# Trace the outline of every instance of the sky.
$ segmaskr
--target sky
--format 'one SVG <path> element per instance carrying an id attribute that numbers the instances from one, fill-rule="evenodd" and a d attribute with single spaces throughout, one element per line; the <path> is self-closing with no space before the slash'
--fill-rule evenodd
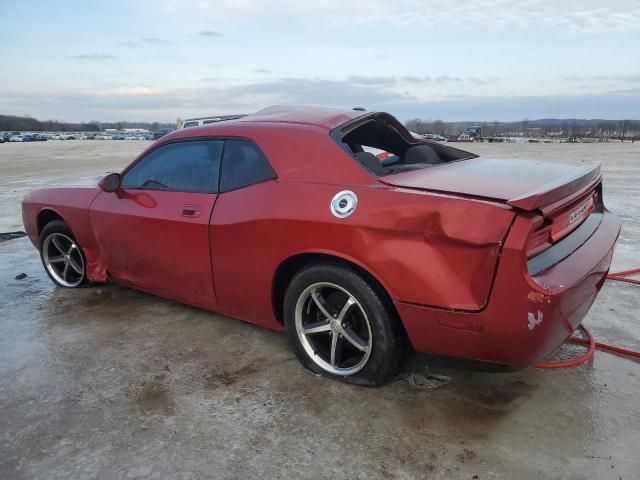
<path id="1" fill-rule="evenodd" d="M 0 114 L 30 115 L 38 118 L 71 121 L 107 121 L 130 120 L 173 122 L 176 118 L 252 112 L 273 104 L 319 105 L 387 111 L 404 120 L 412 118 L 455 120 L 502 121 L 544 118 L 640 119 L 640 2 L 636 0 L 493 0 L 309 0 L 190 0 L 30 1 L 0 0 Z"/>

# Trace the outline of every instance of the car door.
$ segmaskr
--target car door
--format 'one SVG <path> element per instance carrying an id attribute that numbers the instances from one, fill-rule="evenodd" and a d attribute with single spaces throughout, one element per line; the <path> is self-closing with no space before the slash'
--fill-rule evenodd
<path id="1" fill-rule="evenodd" d="M 211 221 L 212 250 L 215 286 L 219 310 L 233 316 L 267 326 L 264 313 L 271 305 L 271 285 L 273 271 L 265 268 L 265 250 L 268 246 L 263 245 L 261 239 L 273 236 L 273 223 L 265 214 L 272 202 L 272 190 L 276 185 L 276 174 L 268 160 L 257 144 L 248 139 L 226 139 L 221 169 L 220 194 Z"/>
<path id="2" fill-rule="evenodd" d="M 91 222 L 109 274 L 117 280 L 156 294 L 207 308 L 214 307 L 215 301 L 211 265 L 209 222 L 218 194 L 218 183 L 223 140 L 188 140 L 161 145 L 144 156 L 123 172 L 120 189 L 113 193 L 101 192 L 90 207 Z"/>

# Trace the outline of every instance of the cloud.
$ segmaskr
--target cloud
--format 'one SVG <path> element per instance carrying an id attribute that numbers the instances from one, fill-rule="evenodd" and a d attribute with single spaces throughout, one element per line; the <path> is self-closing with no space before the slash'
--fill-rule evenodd
<path id="1" fill-rule="evenodd" d="M 253 71 L 254 73 L 267 74 L 271 73 L 271 71 L 267 69 L 261 68 L 257 69 L 254 69 Z"/>
<path id="2" fill-rule="evenodd" d="M 640 90 L 636 85 L 640 82 L 640 75 L 634 74 L 621 75 L 620 73 L 613 75 L 567 76 L 561 79 L 567 82 L 571 82 L 577 88 L 583 91 L 595 94 L 603 92 L 610 95 L 631 95 L 638 94 Z"/>
<path id="3" fill-rule="evenodd" d="M 389 28 L 411 26 L 444 28 L 449 27 L 460 27 L 467 29 L 497 30 L 514 28 L 548 31 L 598 33 L 609 31 L 631 31 L 640 29 L 640 9 L 637 0 L 610 0 L 604 3 L 600 0 L 528 0 L 520 1 L 498 0 L 468 0 L 464 2 L 452 2 L 448 0 L 375 0 L 347 2 L 343 0 L 315 0 L 298 7 L 289 0 L 272 0 L 268 2 L 257 2 L 253 0 L 217 0 L 213 9 L 210 2 L 199 0 L 166 0 L 165 6 L 168 13 L 186 20 L 203 24 L 214 22 L 236 22 L 245 20 L 250 16 L 263 19 L 289 18 L 294 23 L 298 19 L 312 18 L 314 22 L 349 27 L 360 25 Z"/>
<path id="4" fill-rule="evenodd" d="M 493 84 L 498 82 L 500 81 L 499 77 L 491 76 L 486 78 L 481 78 L 473 77 L 469 78 L 468 81 L 477 85 L 483 85 L 481 86 Z"/>
<path id="5" fill-rule="evenodd" d="M 80 54 L 76 55 L 66 55 L 67 58 L 76 59 L 76 60 L 99 61 L 117 59 L 118 57 L 114 55 L 108 54 Z"/>
<path id="6" fill-rule="evenodd" d="M 394 92 L 378 86 L 358 85 L 345 80 L 285 78 L 276 80 L 241 84 L 222 87 L 215 86 L 198 88 L 156 88 L 140 84 L 106 86 L 99 89 L 79 89 L 44 92 L 9 92 L 0 94 L 0 104 L 6 105 L 8 113 L 29 111 L 33 115 L 44 118 L 60 117 L 60 112 L 67 112 L 68 119 L 98 119 L 102 120 L 135 119 L 164 121 L 177 117 L 206 115 L 212 113 L 247 113 L 275 104 L 321 105 L 350 108 L 356 105 L 376 105 L 380 108 L 398 103 L 416 101 L 413 97 Z"/>
<path id="7" fill-rule="evenodd" d="M 591 95 L 587 94 L 575 95 L 513 96 L 459 96 L 453 95 L 437 100 L 424 100 L 413 103 L 400 103 L 389 106 L 389 110 L 401 119 L 414 118 L 439 118 L 449 121 L 516 121 L 525 118 L 533 119 L 542 118 L 599 118 L 610 119 L 637 118 L 640 110 L 640 91 L 633 93 L 615 95 L 607 94 Z"/>
<path id="8" fill-rule="evenodd" d="M 563 80 L 568 81 L 588 81 L 601 82 L 606 81 L 627 82 L 636 83 L 640 82 L 640 74 L 634 74 L 630 75 L 606 75 L 584 76 L 571 76 L 563 77 Z"/>
<path id="9" fill-rule="evenodd" d="M 637 83 L 635 82 L 640 82 L 640 75 L 617 75 L 613 77 L 615 80 L 627 82 L 632 82 Z"/>
<path id="10" fill-rule="evenodd" d="M 426 75 L 424 76 L 404 76 L 400 78 L 401 81 L 409 83 L 429 83 L 433 81 L 433 80 L 430 76 Z"/>
<path id="11" fill-rule="evenodd" d="M 633 88 L 617 90 L 616 90 L 609 92 L 610 94 L 615 95 L 640 95 L 640 87 L 635 87 Z"/>
<path id="12" fill-rule="evenodd" d="M 224 88 L 172 89 L 142 88 L 124 88 L 96 91 L 88 89 L 84 91 L 71 90 L 45 93 L 38 91 L 8 91 L 0 94 L 0 102 L 8 114 L 21 114 L 26 111 L 39 118 L 61 118 L 61 112 L 65 112 L 63 119 L 70 121 L 85 121 L 96 119 L 104 121 L 123 120 L 171 121 L 177 117 L 232 113 L 249 113 L 273 104 L 313 104 L 350 108 L 359 104 L 370 110 L 388 111 L 402 120 L 410 118 L 439 118 L 446 120 L 490 121 L 497 120 L 511 121 L 526 118 L 605 118 L 610 119 L 637 118 L 640 110 L 640 94 L 553 96 L 521 96 L 444 98 L 429 101 L 368 87 L 358 87 L 343 81 L 309 80 L 291 78 L 273 82 L 263 82 Z"/>
<path id="13" fill-rule="evenodd" d="M 515 2 L 488 0 L 470 0 L 453 4 L 447 0 L 416 1 L 412 0 L 369 0 L 366 10 L 362 10 L 358 2 L 345 3 L 337 1 L 321 2 L 325 5 L 332 3 L 341 4 L 340 14 L 333 13 L 332 22 L 339 25 L 352 24 L 395 26 L 417 25 L 424 26 L 451 26 L 468 28 L 499 29 L 512 27 L 551 30 L 565 30 L 595 33 L 606 31 L 615 31 L 636 30 L 640 28 L 640 9 L 634 0 L 613 0 L 604 4 L 599 0 L 566 1 L 559 7 L 556 1 L 544 0 L 534 0 Z"/>
<path id="14" fill-rule="evenodd" d="M 387 89 L 378 84 L 374 85 L 359 84 L 346 80 L 309 79 L 299 78 L 285 78 L 273 81 L 253 83 L 231 87 L 225 90 L 228 94 L 244 101 L 274 103 L 307 104 L 350 107 L 357 104 L 388 104 L 395 101 L 407 101 L 413 98 Z"/>
<path id="15" fill-rule="evenodd" d="M 377 85 L 392 86 L 397 83 L 395 77 L 391 76 L 377 76 L 355 75 L 351 75 L 347 80 L 351 83 L 361 85 Z"/>
<path id="16" fill-rule="evenodd" d="M 125 42 L 120 42 L 120 45 L 127 47 L 135 47 L 138 45 L 134 42 L 130 41 L 123 41 Z"/>
<path id="17" fill-rule="evenodd" d="M 442 75 L 435 78 L 435 82 L 439 84 L 451 83 L 455 82 L 455 83 L 464 81 L 463 80 L 463 79 L 459 77 L 446 75 Z"/>
<path id="18" fill-rule="evenodd" d="M 167 45 L 171 43 L 168 40 L 156 37 L 145 37 L 147 38 L 142 38 L 141 41 L 145 43 L 159 45 Z"/>
<path id="19" fill-rule="evenodd" d="M 403 76 L 399 78 L 402 82 L 414 84 L 428 84 L 435 83 L 441 85 L 464 82 L 482 86 L 489 85 L 498 82 L 499 78 L 491 76 L 486 78 L 472 77 L 466 78 L 448 75 L 441 75 L 436 77 L 432 77 L 428 75 L 422 76 Z"/>
<path id="20" fill-rule="evenodd" d="M 209 37 L 223 37 L 223 35 L 221 32 L 209 30 L 205 30 L 198 32 L 199 37 L 200 36 Z"/>
<path id="21" fill-rule="evenodd" d="M 149 89 L 153 89 L 153 86 L 149 84 L 143 83 L 137 83 L 121 82 L 115 85 L 121 87 L 141 88 L 149 90 Z"/>

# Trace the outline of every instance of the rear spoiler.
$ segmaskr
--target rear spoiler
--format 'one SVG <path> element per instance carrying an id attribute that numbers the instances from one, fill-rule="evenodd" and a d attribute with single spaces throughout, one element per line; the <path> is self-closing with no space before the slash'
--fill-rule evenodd
<path id="1" fill-rule="evenodd" d="M 602 178 L 601 169 L 601 164 L 597 163 L 584 166 L 574 173 L 560 177 L 554 181 L 545 184 L 536 189 L 514 198 L 507 201 L 507 204 L 516 208 L 529 211 L 538 209 L 542 209 L 546 213 L 550 213 L 560 207 L 579 197 L 599 184 Z"/>

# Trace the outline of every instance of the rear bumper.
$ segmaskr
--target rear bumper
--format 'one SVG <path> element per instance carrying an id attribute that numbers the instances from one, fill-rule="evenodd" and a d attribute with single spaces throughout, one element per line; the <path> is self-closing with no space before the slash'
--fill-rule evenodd
<path id="1" fill-rule="evenodd" d="M 529 226 L 524 219 L 517 219 L 504 246 L 489 302 L 483 310 L 478 312 L 452 311 L 398 302 L 394 302 L 414 348 L 418 351 L 516 366 L 528 366 L 540 360 L 560 346 L 580 324 L 594 301 L 608 273 L 614 246 L 620 231 L 620 222 L 615 215 L 605 210 L 598 228 L 583 244 L 565 258 L 551 267 L 535 275 L 529 275 L 526 262 L 522 254 Z"/>

